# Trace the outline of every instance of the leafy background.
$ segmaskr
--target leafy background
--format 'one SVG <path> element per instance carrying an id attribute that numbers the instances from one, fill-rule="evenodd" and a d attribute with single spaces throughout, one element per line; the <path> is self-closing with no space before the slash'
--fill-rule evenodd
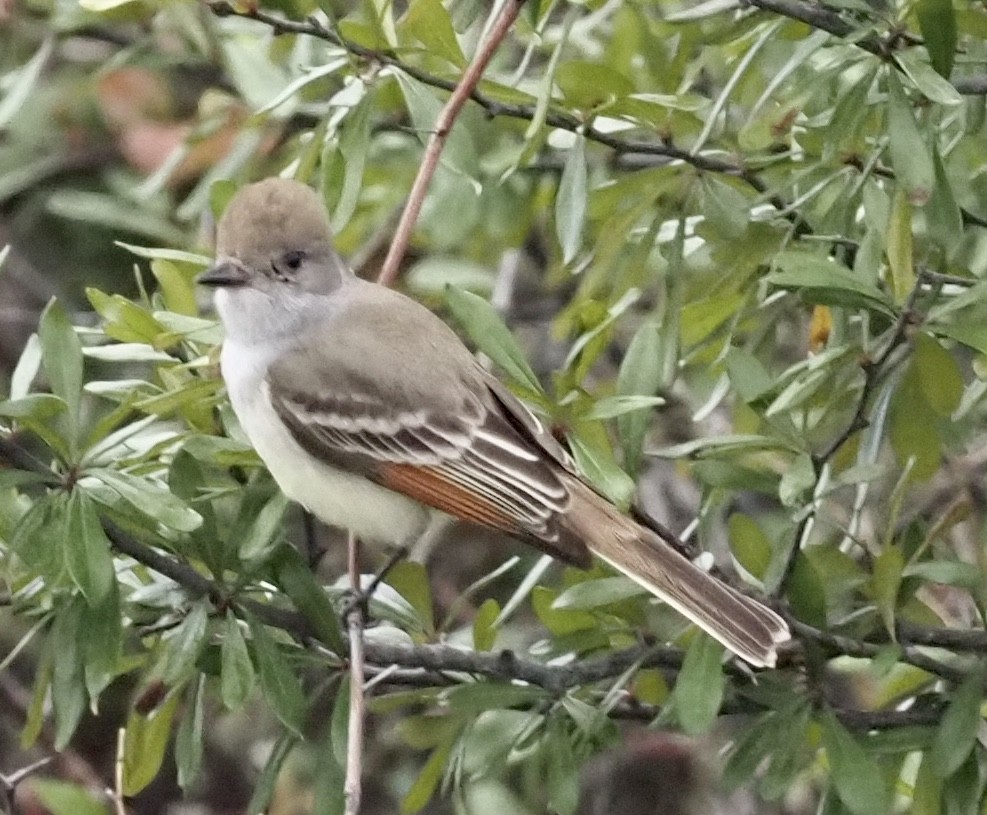
<path id="1" fill-rule="evenodd" d="M 580 804 L 579 767 L 650 728 L 687 734 L 647 754 L 655 779 L 681 759 L 703 789 L 682 806 L 755 812 L 981 813 L 987 769 L 981 741 L 984 651 L 984 277 L 987 271 L 986 11 L 978 4 L 710 0 L 700 3 L 530 1 L 454 128 L 419 221 L 400 284 L 456 324 L 526 400 L 555 423 L 590 479 L 621 503 L 673 528 L 695 552 L 709 551 L 727 578 L 779 599 L 799 642 L 776 670 L 752 674 L 619 577 L 561 569 L 509 543 L 457 531 L 391 572 L 373 600 L 366 658 L 371 681 L 365 812 L 594 812 L 592 771 Z M 0 763 L 9 809 L 103 813 L 127 799 L 134 812 L 336 811 L 340 807 L 348 683 L 333 603 L 343 603 L 343 546 L 284 502 L 235 424 L 216 372 L 217 330 L 192 282 L 208 261 L 210 224 L 238 185 L 273 172 L 297 176 L 321 189 L 342 251 L 371 277 L 380 263 L 439 110 L 486 29 L 492 10 L 474 0 L 241 4 L 102 0 L 0 2 L 0 243 L 7 245 L 0 275 L 0 577 L 2 581 Z M 56 759 L 21 783 L 15 771 L 42 756 Z"/>

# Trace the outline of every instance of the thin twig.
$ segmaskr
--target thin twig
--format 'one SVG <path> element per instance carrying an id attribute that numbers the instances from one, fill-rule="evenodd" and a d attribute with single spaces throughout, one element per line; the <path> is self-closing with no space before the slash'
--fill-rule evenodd
<path id="1" fill-rule="evenodd" d="M 124 792 L 125 749 L 126 735 L 126 728 L 119 728 L 117 736 L 117 746 L 114 770 L 114 786 L 111 797 L 114 803 L 114 808 L 117 815 L 127 815 Z"/>
<path id="2" fill-rule="evenodd" d="M 365 603 L 357 602 L 351 605 L 347 614 L 350 653 L 349 666 L 350 681 L 345 781 L 344 785 L 345 815 L 358 815 L 362 796 L 362 761 L 364 740 L 365 698 L 364 615 Z M 351 589 L 358 597 L 362 595 L 360 560 L 360 541 L 351 531 L 348 536 L 348 571 Z"/>
<path id="3" fill-rule="evenodd" d="M 844 428 L 823 450 L 812 457 L 812 464 L 817 484 L 824 469 L 843 446 L 853 435 L 868 426 L 867 412 L 871 405 L 871 398 L 881 379 L 887 372 L 886 368 L 893 354 L 908 340 L 908 329 L 916 320 L 915 305 L 926 281 L 921 274 L 897 317 L 889 338 L 879 354 L 862 364 L 864 380 L 857 397 L 853 414 Z M 783 596 L 790 583 L 806 532 L 813 522 L 817 513 L 818 501 L 813 498 L 813 507 L 804 514 L 795 530 L 793 543 L 781 575 L 772 595 Z"/>
<path id="4" fill-rule="evenodd" d="M 6 802 L 6 810 L 9 815 L 16 815 L 17 811 L 16 798 L 16 791 L 19 784 L 28 777 L 46 766 L 52 761 L 52 757 L 44 757 L 8 775 L 0 775 L 0 782 Z"/>
<path id="5" fill-rule="evenodd" d="M 429 139 L 422 162 L 377 281 L 383 285 L 391 285 L 396 279 L 427 191 L 450 133 L 461 110 L 473 94 L 490 61 L 515 22 L 523 4 L 523 0 L 505 0 L 488 36 L 482 44 L 438 116 L 434 130 Z"/>

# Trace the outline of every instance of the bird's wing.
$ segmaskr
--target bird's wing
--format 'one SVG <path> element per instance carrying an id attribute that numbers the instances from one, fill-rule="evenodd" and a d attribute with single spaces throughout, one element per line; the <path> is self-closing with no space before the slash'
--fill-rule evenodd
<path id="1" fill-rule="evenodd" d="M 294 350 L 270 366 L 267 379 L 271 403 L 298 443 L 314 456 L 457 517 L 518 536 L 571 563 L 587 566 L 591 558 L 583 542 L 565 533 L 558 521 L 571 499 L 564 470 L 526 428 L 539 425 L 521 404 L 483 371 L 453 333 L 425 308 L 397 294 L 380 308 L 377 296 L 309 332 Z"/>

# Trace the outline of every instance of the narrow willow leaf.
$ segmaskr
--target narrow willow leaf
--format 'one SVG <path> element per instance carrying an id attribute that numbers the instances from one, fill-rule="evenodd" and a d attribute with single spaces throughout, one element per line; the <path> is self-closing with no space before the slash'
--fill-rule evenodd
<path id="1" fill-rule="evenodd" d="M 81 343 L 65 311 L 56 300 L 51 300 L 40 317 L 39 332 L 44 368 L 53 391 L 68 407 L 68 414 L 72 429 L 70 437 L 75 438 L 76 429 L 79 419 L 79 411 L 83 380 L 83 360 Z"/>
<path id="2" fill-rule="evenodd" d="M 898 594 L 901 583 L 904 566 L 904 557 L 900 549 L 895 546 L 890 546 L 882 552 L 874 559 L 872 584 L 878 609 L 882 616 L 887 631 L 893 634 L 895 630 L 895 620 Z"/>
<path id="3" fill-rule="evenodd" d="M 898 185 L 893 201 L 886 237 L 886 249 L 890 271 L 891 290 L 897 303 L 902 303 L 907 299 L 915 285 L 916 279 L 913 257 L 912 206 L 903 186 Z"/>
<path id="4" fill-rule="evenodd" d="M 891 161 L 900 182 L 906 191 L 908 203 L 922 205 L 928 201 L 935 184 L 935 175 L 930 150 L 921 133 L 913 113 L 911 104 L 894 69 L 889 68 L 887 74 L 889 99 L 887 109 L 887 129 Z"/>
<path id="5" fill-rule="evenodd" d="M 30 98 L 52 53 L 56 40 L 53 34 L 45 38 L 41 45 L 29 61 L 18 70 L 13 78 L 8 75 L 5 79 L 12 80 L 3 87 L 5 92 L 0 105 L 0 130 L 4 130 L 14 117 Z"/>
<path id="6" fill-rule="evenodd" d="M 162 765 L 170 739 L 172 726 L 180 698 L 180 693 L 172 692 L 166 700 L 146 717 L 134 710 L 128 719 L 125 730 L 123 756 L 123 793 L 128 796 L 136 795 L 155 779 Z"/>
<path id="7" fill-rule="evenodd" d="M 497 630 L 495 623 L 500 613 L 500 606 L 494 598 L 489 598 L 482 603 L 474 616 L 473 627 L 473 641 L 474 649 L 478 651 L 490 651 L 493 647 L 496 640 Z"/>
<path id="8" fill-rule="evenodd" d="M 534 394 L 542 393 L 541 386 L 519 345 L 492 305 L 485 299 L 456 287 L 448 286 L 446 290 L 446 300 L 452 314 L 480 350 L 488 356 L 516 382 Z"/>
<path id="9" fill-rule="evenodd" d="M 687 651 L 672 694 L 678 719 L 684 731 L 690 735 L 698 735 L 707 732 L 714 722 L 723 699 L 726 681 L 722 666 L 723 646 L 703 632 L 697 632 Z"/>
<path id="10" fill-rule="evenodd" d="M 372 99 L 366 96 L 353 108 L 342 123 L 338 149 L 343 163 L 343 180 L 340 186 L 336 205 L 332 212 L 332 227 L 334 232 L 338 232 L 346 226 L 356 209 L 363 180 L 367 154 L 371 142 L 370 133 Z"/>
<path id="11" fill-rule="evenodd" d="M 82 617 L 81 608 L 82 600 L 78 597 L 57 613 L 51 634 L 55 656 L 51 687 L 51 699 L 55 715 L 55 748 L 61 751 L 68 744 L 86 707 L 86 690 L 84 681 Z"/>
<path id="12" fill-rule="evenodd" d="M 401 802 L 401 815 L 412 815 L 422 810 L 433 796 L 444 774 L 448 758 L 452 752 L 453 740 L 449 740 L 434 750 L 422 770 Z"/>
<path id="13" fill-rule="evenodd" d="M 300 735 L 307 704 L 300 682 L 285 659 L 278 646 L 261 623 L 251 616 L 248 619 L 251 632 L 257 666 L 265 699 L 279 720 L 294 734 Z"/>
<path id="14" fill-rule="evenodd" d="M 571 586 L 561 593 L 551 605 L 556 609 L 591 609 L 610 604 L 620 602 L 626 599 L 648 593 L 646 589 L 623 575 L 583 581 Z"/>
<path id="15" fill-rule="evenodd" d="M 287 731 L 275 743 L 271 750 L 246 809 L 247 815 L 260 815 L 268 810 L 268 805 L 274 793 L 275 785 L 279 777 L 282 766 L 298 742 L 298 737 Z"/>
<path id="16" fill-rule="evenodd" d="M 203 758 L 205 707 L 205 674 L 200 674 L 198 680 L 190 685 L 188 700 L 175 742 L 175 757 L 178 771 L 177 776 L 179 786 L 187 791 L 199 775 Z"/>
<path id="17" fill-rule="evenodd" d="M 210 606 L 208 601 L 201 600 L 196 603 L 178 626 L 170 631 L 166 637 L 167 649 L 162 678 L 166 685 L 172 686 L 187 682 L 206 643 L 208 616 Z"/>
<path id="18" fill-rule="evenodd" d="M 221 696 L 223 703 L 229 710 L 234 711 L 240 708 L 252 691 L 255 683 L 255 674 L 245 639 L 241 631 L 239 622 L 232 611 L 227 611 L 221 648 Z"/>
<path id="19" fill-rule="evenodd" d="M 728 523 L 728 536 L 731 553 L 744 570 L 758 579 L 764 579 L 770 562 L 772 549 L 770 540 L 754 519 L 742 513 L 735 513 L 730 516 Z"/>
<path id="20" fill-rule="evenodd" d="M 884 815 L 890 811 L 891 796 L 883 774 L 878 764 L 832 714 L 827 713 L 821 718 L 822 730 L 822 739 L 830 765 L 832 782 L 840 799 L 849 811 L 855 815 Z"/>
<path id="21" fill-rule="evenodd" d="M 657 320 L 650 319 L 643 322 L 632 339 L 619 369 L 617 380 L 617 393 L 624 397 L 640 396 L 651 397 L 664 384 L 663 355 L 661 326 Z M 636 411 L 618 416 L 617 425 L 624 457 L 625 466 L 633 475 L 639 467 L 643 443 L 652 417 L 646 411 Z"/>
<path id="22" fill-rule="evenodd" d="M 567 264 L 573 260 L 581 247 L 582 237 L 587 206 L 587 171 L 585 151 L 585 137 L 579 136 L 569 152 L 562 173 L 556 198 L 555 207 L 556 233 L 563 252 L 563 262 Z"/>
<path id="23" fill-rule="evenodd" d="M 925 210 L 929 235 L 941 248 L 948 262 L 960 248 L 963 229 L 961 212 L 947 174 L 938 148 L 934 146 L 933 153 L 935 176 L 935 190 Z"/>
<path id="24" fill-rule="evenodd" d="M 94 476 L 110 488 L 140 513 L 180 532 L 192 532 L 202 524 L 202 517 L 178 497 L 156 482 L 118 471 L 104 468 L 97 468 L 86 471 L 88 475 Z M 99 501 L 100 496 L 94 490 L 92 497 Z"/>
<path id="25" fill-rule="evenodd" d="M 953 8 L 952 0 L 919 0 L 915 7 L 921 33 L 933 67 L 944 79 L 949 79 L 955 58 L 957 41 L 957 28 L 955 12 Z"/>
<path id="26" fill-rule="evenodd" d="M 389 572 L 385 582 L 410 604 L 423 631 L 432 633 L 435 629 L 433 600 L 427 571 L 422 564 L 406 560 L 395 565 Z"/>
<path id="27" fill-rule="evenodd" d="M 65 525 L 62 539 L 68 571 L 73 581 L 91 606 L 98 605 L 107 597 L 115 579 L 110 541 L 103 530 L 94 505 L 82 490 L 75 489 L 70 495 L 65 516 Z"/>
<path id="28" fill-rule="evenodd" d="M 955 693 L 942 719 L 930 752 L 931 768 L 937 777 L 945 779 L 954 774 L 960 767 L 973 749 L 982 720 L 980 709 L 983 694 L 984 678 L 983 671 L 976 670 L 966 679 Z"/>
<path id="29" fill-rule="evenodd" d="M 319 583 L 297 549 L 292 546 L 286 545 L 280 547 L 272 561 L 276 581 L 296 607 L 307 619 L 321 641 L 337 654 L 344 654 L 346 649 L 340 629 L 338 616 L 324 589 Z"/>

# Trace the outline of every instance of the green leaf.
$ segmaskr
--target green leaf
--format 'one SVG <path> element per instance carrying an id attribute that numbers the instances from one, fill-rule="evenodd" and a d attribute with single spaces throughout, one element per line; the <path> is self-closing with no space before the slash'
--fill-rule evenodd
<path id="1" fill-rule="evenodd" d="M 858 307 L 881 312 L 889 316 L 894 314 L 891 302 L 877 286 L 855 274 L 844 265 L 811 253 L 793 250 L 780 253 L 774 260 L 780 270 L 767 276 L 767 282 L 778 287 L 795 290 L 807 302 L 835 306 Z"/>
<path id="2" fill-rule="evenodd" d="M 982 720 L 980 708 L 984 690 L 984 674 L 982 670 L 977 670 L 968 676 L 956 691 L 939 725 L 930 752 L 931 768 L 937 777 L 945 779 L 954 774 L 960 767 L 973 749 Z"/>
<path id="3" fill-rule="evenodd" d="M 531 603 L 536 615 L 543 625 L 555 636 L 561 636 L 594 629 L 597 625 L 596 618 L 589 612 L 554 608 L 556 593 L 546 587 L 536 586 L 531 593 Z"/>
<path id="4" fill-rule="evenodd" d="M 406 560 L 397 564 L 389 571 L 385 582 L 396 591 L 411 605 L 425 632 L 431 632 L 435 631 L 433 600 L 427 572 L 423 564 Z"/>
<path id="5" fill-rule="evenodd" d="M 178 771 L 177 778 L 180 787 L 187 791 L 199 775 L 203 758 L 205 706 L 204 702 L 206 677 L 201 673 L 197 682 L 192 683 L 189 690 L 189 699 L 175 741 L 175 757 Z"/>
<path id="6" fill-rule="evenodd" d="M 546 743 L 546 789 L 550 812 L 560 815 L 572 815 L 576 810 L 579 800 L 580 787 L 579 782 L 579 765 L 574 754 L 571 736 L 561 717 L 555 715 L 549 721 Z"/>
<path id="7" fill-rule="evenodd" d="M 115 581 L 110 585 L 110 590 L 97 606 L 86 605 L 82 611 L 82 626 L 86 634 L 84 643 L 85 683 L 91 701 L 94 705 L 99 696 L 112 681 L 117 678 L 122 648 L 124 616 L 122 610 L 118 588 Z"/>
<path id="8" fill-rule="evenodd" d="M 919 386 L 928 404 L 937 415 L 949 418 L 958 408 L 964 392 L 964 382 L 955 359 L 938 341 L 925 332 L 920 332 L 915 335 L 913 362 Z"/>
<path id="9" fill-rule="evenodd" d="M 260 511 L 239 544 L 239 556 L 244 562 L 264 561 L 280 540 L 283 527 L 283 518 L 290 504 L 288 498 L 279 490 L 273 494 Z"/>
<path id="10" fill-rule="evenodd" d="M 480 680 L 475 682 L 458 685 L 448 691 L 447 702 L 451 711 L 461 716 L 474 716 L 485 710 L 502 710 L 517 706 L 531 705 L 546 698 L 546 692 L 540 687 L 508 684 L 491 680 Z"/>
<path id="11" fill-rule="evenodd" d="M 894 59 L 920 92 L 930 101 L 940 105 L 949 106 L 957 106 L 962 103 L 963 98 L 957 89 L 929 63 L 919 49 L 907 49 L 895 54 Z"/>
<path id="12" fill-rule="evenodd" d="M 804 552 L 797 553 L 787 592 L 787 596 L 797 617 L 815 626 L 825 627 L 827 623 L 826 589 L 821 576 L 815 565 Z"/>
<path id="13" fill-rule="evenodd" d="M 733 186 L 709 174 L 703 174 L 702 178 L 703 199 L 702 210 L 705 218 L 716 231 L 718 239 L 735 240 L 743 236 L 748 227 L 750 203 L 747 198 Z"/>
<path id="14" fill-rule="evenodd" d="M 369 97 L 365 97 L 352 109 L 341 125 L 338 149 L 338 156 L 343 165 L 343 176 L 342 183 L 338 185 L 338 194 L 335 198 L 335 205 L 332 209 L 332 227 L 334 232 L 338 232 L 344 228 L 354 213 L 358 202 L 363 180 L 367 154 L 371 142 L 370 133 L 372 101 Z"/>
<path id="15" fill-rule="evenodd" d="M 276 580 L 278 584 L 312 626 L 320 640 L 337 654 L 345 653 L 346 649 L 340 629 L 338 616 L 324 589 L 319 583 L 297 549 L 289 545 L 284 545 L 278 549 L 272 563 Z"/>
<path id="16" fill-rule="evenodd" d="M 177 264 L 169 260 L 158 258 L 151 261 L 151 271 L 158 282 L 165 305 L 168 310 L 181 314 L 194 317 L 198 315 L 199 310 L 194 285 L 190 276 L 182 273 Z"/>
<path id="17" fill-rule="evenodd" d="M 763 581 L 771 559 L 772 547 L 768 537 L 754 519 L 742 513 L 735 513 L 730 516 L 728 523 L 728 536 L 731 553 L 743 569 L 758 579 Z"/>
<path id="18" fill-rule="evenodd" d="M 889 546 L 874 559 L 872 585 L 878 609 L 881 614 L 888 632 L 893 634 L 895 630 L 895 621 L 898 593 L 900 588 L 904 563 L 904 558 L 900 549 L 895 546 Z"/>
<path id="19" fill-rule="evenodd" d="M 585 137 L 579 136 L 569 151 L 561 177 L 555 203 L 555 216 L 557 236 L 563 252 L 563 261 L 566 265 L 573 260 L 581 247 L 587 204 L 587 170 L 585 152 Z"/>
<path id="20" fill-rule="evenodd" d="M 163 683 L 172 686 L 184 683 L 192 673 L 196 663 L 206 644 L 208 617 L 210 605 L 207 600 L 199 600 L 192 607 L 180 624 L 166 635 L 167 650 L 162 676 Z"/>
<path id="21" fill-rule="evenodd" d="M 72 492 L 68 500 L 62 543 L 64 547 L 67 569 L 73 581 L 91 606 L 98 605 L 106 598 L 115 580 L 115 576 L 110 542 L 103 529 L 93 504 L 83 491 L 77 489 Z"/>
<path id="22" fill-rule="evenodd" d="M 247 618 L 250 627 L 260 681 L 265 699 L 279 720 L 295 735 L 300 735 L 307 706 L 307 702 L 298 678 L 280 650 L 263 625 L 249 614 Z"/>
<path id="23" fill-rule="evenodd" d="M 553 609 L 569 609 L 586 610 L 623 601 L 629 598 L 649 593 L 641 586 L 623 575 L 582 581 L 568 588 L 557 597 L 552 604 Z"/>
<path id="24" fill-rule="evenodd" d="M 715 720 L 722 702 L 726 683 L 726 678 L 722 668 L 723 646 L 703 632 L 697 632 L 687 651 L 672 694 L 678 720 L 685 732 L 690 735 L 697 735 L 707 732 Z"/>
<path id="25" fill-rule="evenodd" d="M 488 356 L 516 382 L 534 394 L 542 394 L 542 389 L 523 352 L 512 334 L 491 304 L 486 300 L 474 294 L 452 286 L 447 286 L 445 291 L 447 303 L 453 315 L 479 349 Z"/>
<path id="26" fill-rule="evenodd" d="M 924 44 L 928 52 L 934 69 L 946 80 L 950 77 L 955 57 L 957 41 L 957 27 L 955 14 L 951 0 L 919 0 L 915 8 Z"/>
<path id="27" fill-rule="evenodd" d="M 942 455 L 942 445 L 936 426 L 936 415 L 928 404 L 922 391 L 913 361 L 894 394 L 890 414 L 890 440 L 899 464 L 905 465 L 912 461 L 910 477 L 917 480 L 924 480 L 933 476 L 939 467 Z"/>
<path id="28" fill-rule="evenodd" d="M 904 187 L 899 184 L 896 188 L 891 210 L 886 237 L 886 250 L 890 272 L 891 289 L 896 303 L 902 303 L 906 300 L 916 284 L 916 276 L 913 257 L 912 212 L 912 205 L 906 196 Z"/>
<path id="29" fill-rule="evenodd" d="M 260 815 L 268 810 L 268 805 L 272 799 L 282 766 L 298 742 L 298 737 L 289 732 L 285 732 L 274 744 L 254 789 L 253 793 L 246 809 L 247 815 Z"/>
<path id="30" fill-rule="evenodd" d="M 130 714 L 125 729 L 123 757 L 123 793 L 128 796 L 136 795 L 153 781 L 160 769 L 170 740 L 171 728 L 180 700 L 180 693 L 172 692 L 163 704 L 156 707 L 147 717 L 135 711 Z"/>
<path id="31" fill-rule="evenodd" d="M 609 66 L 602 61 L 569 60 L 558 65 L 555 75 L 555 83 L 563 93 L 566 104 L 586 110 L 600 107 L 632 94 L 635 89 L 634 83 L 625 75 Z"/>
<path id="32" fill-rule="evenodd" d="M 830 765 L 832 782 L 840 799 L 849 811 L 857 815 L 882 815 L 889 812 L 891 807 L 891 797 L 883 774 L 878 764 L 832 714 L 824 713 L 819 721 L 822 726 L 822 739 Z"/>
<path id="33" fill-rule="evenodd" d="M 226 708 L 232 711 L 238 710 L 250 695 L 255 684 L 255 674 L 246 642 L 241 631 L 239 622 L 233 612 L 228 610 L 226 614 L 224 632 L 221 647 L 221 698 Z"/>
<path id="34" fill-rule="evenodd" d="M 40 317 L 39 336 L 41 344 L 43 364 L 53 392 L 68 406 L 68 414 L 72 429 L 70 437 L 74 438 L 79 419 L 79 411 L 83 380 L 83 361 L 81 343 L 65 312 L 56 300 L 51 300 Z"/>
<path id="35" fill-rule="evenodd" d="M 500 613 L 500 605 L 495 599 L 489 598 L 481 604 L 474 617 L 473 626 L 473 639 L 474 649 L 478 651 L 491 651 L 496 641 L 497 629 L 495 623 Z"/>
<path id="36" fill-rule="evenodd" d="M 333 702 L 329 736 L 331 752 L 335 761 L 343 767 L 347 761 L 349 721 L 350 721 L 350 705 L 351 677 L 343 674 Z"/>
<path id="37" fill-rule="evenodd" d="M 8 75 L 4 77 L 4 94 L 0 104 L 0 130 L 4 130 L 37 89 L 38 82 L 51 55 L 56 41 L 54 34 L 50 34 L 44 40 L 31 59 L 16 71 L 14 76 Z"/>
<path id="38" fill-rule="evenodd" d="M 435 749 L 431 754 L 425 765 L 401 802 L 401 814 L 406 815 L 412 815 L 422 810 L 433 796 L 444 774 L 447 762 L 451 754 L 454 741 L 450 739 Z"/>
<path id="39" fill-rule="evenodd" d="M 400 27 L 424 45 L 429 53 L 441 57 L 457 67 L 463 67 L 466 61 L 454 30 L 450 16 L 440 0 L 412 0 Z"/>
<path id="40" fill-rule="evenodd" d="M 984 582 L 984 574 L 978 566 L 960 561 L 946 560 L 931 560 L 917 563 L 913 563 L 906 566 L 903 572 L 903 577 L 917 577 L 923 580 L 970 589 L 976 589 L 982 586 Z"/>
<path id="41" fill-rule="evenodd" d="M 664 384 L 664 358 L 663 337 L 659 320 L 647 319 L 638 328 L 628 347 L 617 376 L 617 393 L 624 397 L 642 396 L 646 398 L 656 393 Z M 619 415 L 617 425 L 626 467 L 632 473 L 636 472 L 640 463 L 642 445 L 652 418 L 646 411 L 635 411 Z"/>
<path id="42" fill-rule="evenodd" d="M 94 477 L 110 488 L 141 514 L 180 532 L 192 532 L 202 524 L 202 517 L 174 494 L 156 482 L 134 476 L 127 473 L 101 468 L 87 469 L 87 475 Z M 92 491 L 92 497 L 96 500 L 105 503 L 98 491 Z"/>
<path id="43" fill-rule="evenodd" d="M 935 759 L 933 753 L 926 751 L 923 756 L 914 782 L 911 806 L 909 810 L 909 815 L 942 815 L 941 803 L 943 783 L 942 779 L 938 778 L 934 770 Z"/>
<path id="44" fill-rule="evenodd" d="M 107 815 L 108 810 L 102 793 L 92 790 L 81 784 L 50 778 L 32 778 L 29 783 L 31 793 L 37 797 L 45 810 L 53 815 Z"/>
<path id="45" fill-rule="evenodd" d="M 52 627 L 51 640 L 55 656 L 51 687 L 51 698 L 55 715 L 55 746 L 58 751 L 64 749 L 73 735 L 86 706 L 86 690 L 84 681 L 82 615 L 81 611 L 83 600 L 78 598 L 60 610 Z"/>
<path id="46" fill-rule="evenodd" d="M 592 484 L 618 506 L 624 508 L 629 507 L 635 488 L 634 481 L 617 464 L 607 444 L 605 436 L 601 438 L 599 433 L 592 433 L 592 425 L 581 424 L 568 435 L 569 446 L 578 468 Z"/>
<path id="47" fill-rule="evenodd" d="M 891 161 L 898 179 L 906 191 L 908 204 L 923 205 L 929 200 L 935 183 L 935 176 L 931 153 L 915 119 L 911 106 L 895 70 L 889 67 L 887 73 L 888 94 L 887 123 Z"/>
<path id="48" fill-rule="evenodd" d="M 608 397 L 604 397 L 596 401 L 590 409 L 584 414 L 580 418 L 590 421 L 595 420 L 604 420 L 623 416 L 629 413 L 649 410 L 665 403 L 665 399 L 661 397 L 640 395 L 619 395 Z"/>
<path id="49" fill-rule="evenodd" d="M 801 452 L 784 439 L 754 434 L 727 434 L 694 440 L 680 444 L 649 450 L 648 455 L 665 459 L 675 459 L 690 458 L 694 459 L 735 457 L 745 453 L 768 451 L 779 451 Z"/>
<path id="50" fill-rule="evenodd" d="M 948 261 L 956 254 L 961 244 L 961 237 L 963 233 L 962 215 L 941 158 L 938 147 L 933 145 L 933 157 L 935 176 L 935 188 L 925 211 L 929 236 L 939 245 Z"/>

